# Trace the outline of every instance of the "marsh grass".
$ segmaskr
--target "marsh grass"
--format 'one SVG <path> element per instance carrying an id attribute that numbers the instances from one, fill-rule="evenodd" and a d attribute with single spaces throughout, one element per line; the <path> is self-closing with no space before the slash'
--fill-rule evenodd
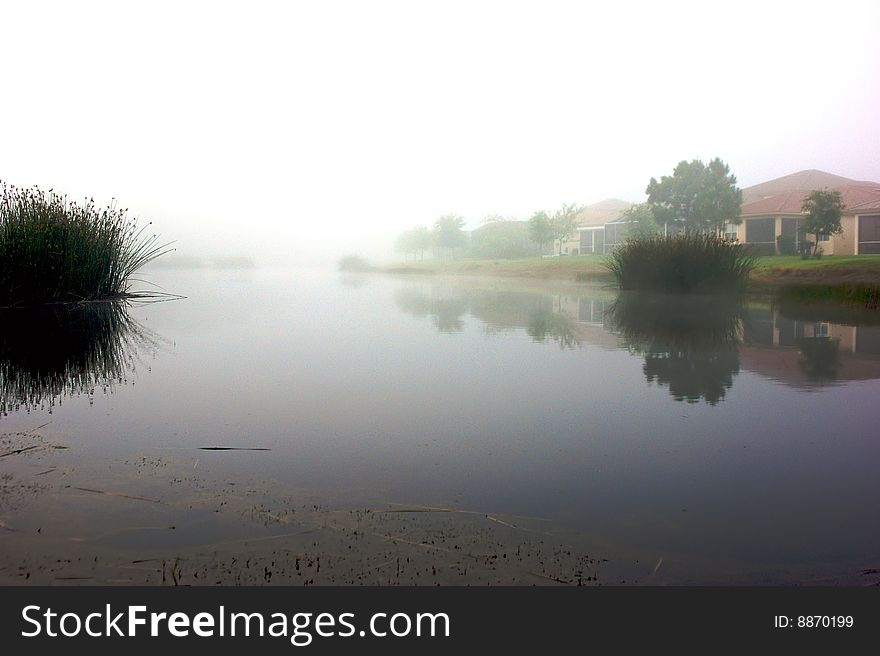
<path id="1" fill-rule="evenodd" d="M 170 250 L 167 244 L 160 244 L 156 235 L 146 232 L 150 224 L 138 228 L 135 221 L 127 216 L 127 210 L 112 205 L 100 210 L 90 198 L 82 204 L 70 202 L 64 197 L 34 187 L 26 189 L 14 187 L 0 181 L 0 307 L 24 306 L 51 303 L 117 298 L 129 294 L 133 274 L 145 264 Z"/>
<path id="2" fill-rule="evenodd" d="M 714 234 L 687 234 L 667 237 L 663 236 L 647 237 L 629 241 L 606 257 L 605 265 L 614 276 L 619 287 L 624 290 L 697 293 L 739 289 L 747 284 L 750 272 L 756 265 L 756 259 L 743 244 L 732 243 Z"/>

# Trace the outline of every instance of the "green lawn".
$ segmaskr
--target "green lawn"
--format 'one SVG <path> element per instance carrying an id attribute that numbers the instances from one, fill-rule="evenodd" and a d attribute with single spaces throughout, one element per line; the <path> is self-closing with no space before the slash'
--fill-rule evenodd
<path id="1" fill-rule="evenodd" d="M 536 257 L 506 260 L 500 259 L 458 259 L 405 262 L 380 269 L 389 273 L 429 273 L 443 275 L 501 276 L 578 281 L 607 281 L 612 278 L 604 266 L 604 256 L 595 255 L 540 258 Z M 859 285 L 880 286 L 880 256 L 828 256 L 818 259 L 803 260 L 798 256 L 766 256 L 758 258 L 756 269 L 752 272 L 752 285 L 758 288 L 773 287 L 794 284 L 827 285 L 855 284 Z"/>
<path id="2" fill-rule="evenodd" d="M 831 267 L 849 268 L 853 267 L 866 270 L 875 270 L 880 272 L 880 256 L 827 256 L 817 259 L 802 259 L 798 256 L 764 256 L 758 258 L 758 263 L 756 269 L 780 268 L 797 269 L 805 269 Z"/>
<path id="3" fill-rule="evenodd" d="M 408 273 L 427 272 L 443 274 L 501 275 L 531 277 L 553 277 L 572 278 L 579 273 L 592 273 L 598 275 L 608 275 L 603 265 L 603 256 L 590 255 L 546 258 L 535 257 L 518 259 L 470 259 L 430 260 L 400 263 L 383 269 L 388 272 L 404 272 Z"/>

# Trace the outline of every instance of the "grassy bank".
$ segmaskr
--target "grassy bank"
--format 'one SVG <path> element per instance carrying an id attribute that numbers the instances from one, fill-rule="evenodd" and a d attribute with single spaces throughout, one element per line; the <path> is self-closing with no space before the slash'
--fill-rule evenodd
<path id="1" fill-rule="evenodd" d="M 381 268 L 381 272 L 398 274 L 497 276 L 589 282 L 613 282 L 613 275 L 603 266 L 603 256 L 573 256 L 565 257 L 494 260 L 463 259 L 455 260 L 428 260 L 420 262 L 408 262 Z M 864 256 L 827 256 L 818 260 L 803 260 L 796 256 L 759 257 L 749 280 L 749 288 L 756 291 L 776 289 L 793 285 L 816 286 L 856 285 L 880 288 L 880 257 Z"/>
<path id="2" fill-rule="evenodd" d="M 591 279 L 612 281 L 613 277 L 603 265 L 603 258 L 599 256 L 577 256 L 579 257 L 528 258 L 501 260 L 479 259 L 435 260 L 408 262 L 381 268 L 383 272 L 397 274 L 421 274 L 495 276 L 564 280 Z"/>
<path id="3" fill-rule="evenodd" d="M 880 287 L 880 256 L 829 256 L 818 259 L 803 260 L 796 256 L 758 257 L 757 265 L 752 273 L 750 281 L 752 288 L 778 288 L 796 285 L 811 286 L 851 286 Z"/>

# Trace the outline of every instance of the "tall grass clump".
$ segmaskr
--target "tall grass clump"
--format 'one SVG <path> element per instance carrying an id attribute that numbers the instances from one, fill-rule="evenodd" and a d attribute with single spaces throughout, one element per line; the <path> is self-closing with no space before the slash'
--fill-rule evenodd
<path id="1" fill-rule="evenodd" d="M 605 265 L 612 273 L 621 289 L 626 290 L 695 293 L 735 290 L 744 286 L 756 262 L 755 257 L 748 252 L 745 245 L 731 242 L 714 234 L 682 234 L 684 235 L 644 237 L 628 241 L 607 257 Z"/>
<path id="2" fill-rule="evenodd" d="M 0 307 L 22 306 L 121 297 L 128 293 L 132 274 L 145 264 L 168 251 L 167 245 L 158 244 L 158 237 L 147 233 L 148 224 L 140 228 L 127 215 L 127 210 L 117 208 L 114 204 L 100 210 L 90 198 L 80 205 L 52 192 L 44 192 L 36 187 L 25 189 L 12 186 L 0 181 Z"/>

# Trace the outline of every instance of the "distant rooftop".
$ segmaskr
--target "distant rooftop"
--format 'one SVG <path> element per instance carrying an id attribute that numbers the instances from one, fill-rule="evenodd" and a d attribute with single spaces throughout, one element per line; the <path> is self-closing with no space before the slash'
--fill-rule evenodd
<path id="1" fill-rule="evenodd" d="M 617 220 L 623 212 L 633 206 L 633 203 L 618 199 L 611 198 L 586 206 L 576 215 L 577 227 L 601 226 L 607 223 Z"/>
<path id="2" fill-rule="evenodd" d="M 798 172 L 743 189 L 742 215 L 787 214 L 799 214 L 804 199 L 810 191 L 827 188 L 841 192 L 847 213 L 860 210 L 880 210 L 880 183 L 868 181 L 859 181 L 818 170 L 812 169 Z"/>

